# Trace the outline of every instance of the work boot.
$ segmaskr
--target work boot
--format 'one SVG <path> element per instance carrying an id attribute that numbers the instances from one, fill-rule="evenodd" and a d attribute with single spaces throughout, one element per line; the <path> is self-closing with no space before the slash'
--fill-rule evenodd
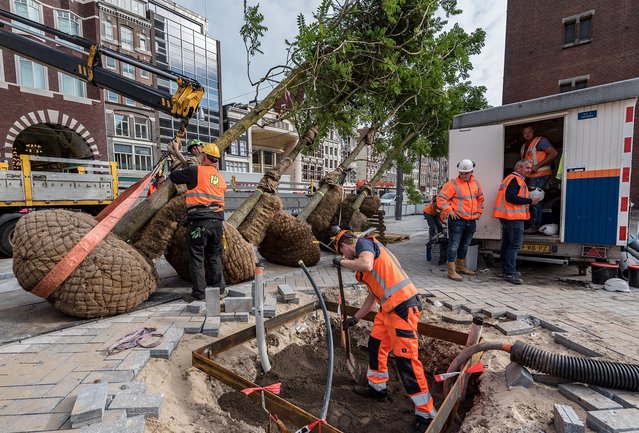
<path id="1" fill-rule="evenodd" d="M 223 299 L 227 297 L 228 295 L 228 290 L 227 292 L 226 288 L 220 288 L 220 299 Z"/>
<path id="2" fill-rule="evenodd" d="M 525 235 L 526 234 L 531 234 L 538 233 L 539 231 L 539 227 L 530 227 L 524 230 Z"/>
<path id="3" fill-rule="evenodd" d="M 199 298 L 194 296 L 190 293 L 183 295 L 182 299 L 187 303 L 193 303 L 191 302 L 202 301 L 206 299 L 204 298 Z"/>
<path id="4" fill-rule="evenodd" d="M 508 275 L 504 277 L 505 280 L 513 284 L 517 285 L 521 285 L 524 283 L 522 279 L 515 275 Z"/>
<path id="5" fill-rule="evenodd" d="M 386 400 L 387 396 L 387 390 L 378 391 L 373 388 L 369 385 L 364 386 L 358 385 L 354 385 L 353 391 L 360 396 L 367 398 L 370 398 L 378 400 Z"/>
<path id="6" fill-rule="evenodd" d="M 464 280 L 463 279 L 456 271 L 456 266 L 455 262 L 448 262 L 448 275 L 447 275 L 449 279 L 460 282 Z"/>
<path id="7" fill-rule="evenodd" d="M 415 415 L 415 419 L 411 427 L 411 432 L 414 433 L 424 433 L 427 429 L 431 423 L 433 419 L 431 418 L 426 419 L 418 415 Z"/>
<path id="8" fill-rule="evenodd" d="M 466 268 L 466 266 L 465 259 L 457 259 L 456 262 L 456 268 L 459 272 L 459 273 L 467 275 L 476 275 L 476 272 L 470 270 Z"/>

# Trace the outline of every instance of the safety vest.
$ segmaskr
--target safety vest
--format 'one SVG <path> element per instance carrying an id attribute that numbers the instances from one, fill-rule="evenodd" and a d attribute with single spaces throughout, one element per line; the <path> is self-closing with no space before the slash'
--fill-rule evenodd
<path id="1" fill-rule="evenodd" d="M 475 178 L 472 174 L 470 180 L 466 183 L 458 177 L 447 182 L 442 188 L 437 196 L 437 207 L 442 209 L 442 214 L 453 211 L 462 218 L 466 220 L 478 219 L 483 212 L 484 197 L 480 183 Z"/>
<path id="2" fill-rule="evenodd" d="M 203 207 L 211 208 L 217 212 L 224 210 L 224 196 L 227 186 L 223 178 L 215 166 L 197 166 L 198 182 L 195 188 L 187 190 L 186 197 L 186 204 L 188 209 Z"/>
<path id="3" fill-rule="evenodd" d="M 376 299 L 384 313 L 389 313 L 398 305 L 402 302 L 417 294 L 417 289 L 399 263 L 395 256 L 374 238 L 366 238 L 371 240 L 380 247 L 380 255 L 373 261 L 373 269 L 370 271 L 356 273 L 356 279 L 361 282 L 367 285 L 369 291 Z"/>
<path id="4" fill-rule="evenodd" d="M 532 161 L 533 165 L 536 166 L 547 157 L 548 153 L 543 150 L 537 150 L 537 145 L 542 137 L 535 137 L 528 146 L 524 143 L 520 151 L 521 159 L 526 159 Z M 553 174 L 552 173 L 551 165 L 547 165 L 538 168 L 536 172 L 531 173 L 529 177 L 534 178 Z"/>
<path id="5" fill-rule="evenodd" d="M 151 183 L 148 189 L 147 197 L 148 196 L 149 196 L 156 192 L 158 188 L 155 182 L 154 182 L 152 183 Z"/>
<path id="6" fill-rule="evenodd" d="M 529 204 L 523 204 L 520 205 L 511 203 L 506 200 L 506 191 L 513 178 L 516 179 L 519 186 L 518 196 L 524 198 L 529 198 L 529 192 L 524 177 L 514 172 L 513 172 L 503 180 L 499 188 L 493 211 L 492 216 L 496 218 L 501 218 L 509 220 L 530 220 Z"/>
<path id="7" fill-rule="evenodd" d="M 439 213 L 436 206 L 436 202 L 437 201 L 433 200 L 425 206 L 422 211 L 422 213 L 425 213 L 429 215 L 434 216 L 438 214 Z"/>

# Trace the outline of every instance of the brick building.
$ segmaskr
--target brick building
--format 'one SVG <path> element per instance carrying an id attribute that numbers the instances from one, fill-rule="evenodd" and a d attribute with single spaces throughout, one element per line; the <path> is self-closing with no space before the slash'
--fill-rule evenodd
<path id="1" fill-rule="evenodd" d="M 10 167 L 16 167 L 20 154 L 33 154 L 43 156 L 106 160 L 107 152 L 105 140 L 104 107 L 100 90 L 68 75 L 64 74 L 36 61 L 19 56 L 7 50 L 0 50 L 0 100 L 4 101 L 0 125 L 3 137 L 0 161 L 9 163 Z M 68 33 L 80 35 L 96 41 L 99 34 L 99 23 L 94 2 L 71 2 L 63 0 L 47 0 L 39 2 L 34 0 L 0 0 L 0 8 Z M 9 104 L 10 100 L 18 103 Z"/>
<path id="2" fill-rule="evenodd" d="M 502 103 L 506 104 L 639 77 L 639 45 L 635 42 L 639 37 L 639 21 L 632 18 L 639 7 L 639 0 L 631 0 L 612 2 L 605 0 L 579 0 L 568 2 L 559 2 L 551 0 L 534 0 L 530 1 L 508 0 L 507 15 L 503 94 Z M 631 195 L 633 201 L 639 204 L 639 152 L 635 151 L 632 160 Z M 634 144 L 639 143 L 639 129 L 635 121 Z"/>

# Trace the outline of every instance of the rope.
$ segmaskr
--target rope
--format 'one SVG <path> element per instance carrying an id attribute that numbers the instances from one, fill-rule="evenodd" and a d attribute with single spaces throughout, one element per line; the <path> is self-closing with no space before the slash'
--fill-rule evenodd
<path id="1" fill-rule="evenodd" d="M 130 333 L 121 338 L 114 344 L 108 348 L 108 355 L 112 355 L 134 347 L 152 348 L 158 346 L 162 341 L 164 336 L 160 333 L 155 333 L 156 328 L 148 328 L 144 327 Z M 157 337 L 157 340 L 148 344 L 143 342 L 144 340 L 152 337 Z"/>

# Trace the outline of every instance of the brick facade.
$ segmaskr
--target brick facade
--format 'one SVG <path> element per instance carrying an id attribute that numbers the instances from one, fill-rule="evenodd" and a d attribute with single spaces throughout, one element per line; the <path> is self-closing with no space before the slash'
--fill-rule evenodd
<path id="1" fill-rule="evenodd" d="M 595 86 L 638 77 L 639 71 L 639 22 L 634 18 L 639 7 L 639 0 L 627 0 L 612 2 L 605 0 L 578 0 L 567 2 L 559 2 L 552 0 L 508 0 L 503 93 L 502 103 L 506 104 L 560 93 L 560 81 L 581 77 L 587 79 L 587 87 Z M 576 17 L 592 14 L 589 40 L 571 44 L 564 44 L 564 22 L 569 22 Z M 639 203 L 639 150 L 633 153 L 631 188 L 631 198 L 634 203 Z M 634 143 L 635 149 L 639 144 L 639 129 L 635 126 Z"/>

